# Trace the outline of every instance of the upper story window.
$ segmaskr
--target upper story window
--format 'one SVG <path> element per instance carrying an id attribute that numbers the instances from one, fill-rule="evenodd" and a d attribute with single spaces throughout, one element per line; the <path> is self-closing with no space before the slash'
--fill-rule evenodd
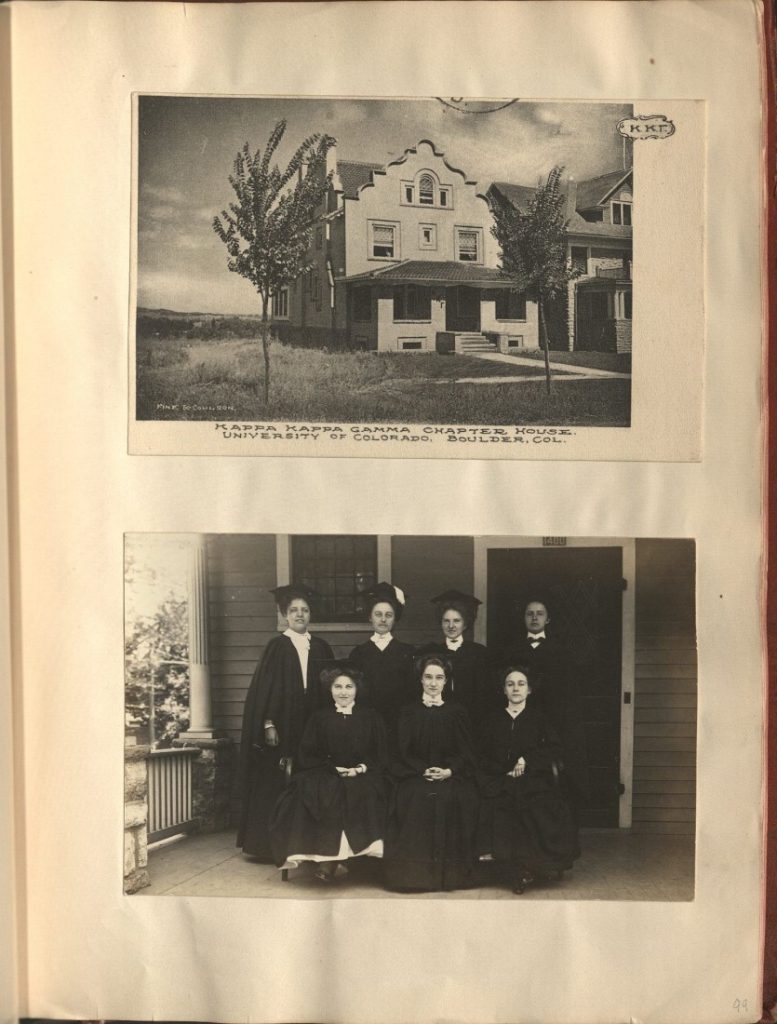
<path id="1" fill-rule="evenodd" d="M 370 222 L 370 254 L 373 258 L 394 259 L 399 259 L 399 247 L 398 228 L 397 224 Z"/>
<path id="2" fill-rule="evenodd" d="M 289 313 L 288 311 L 289 307 L 288 299 L 289 295 L 289 291 L 287 287 L 283 287 L 277 293 L 272 296 L 272 317 L 278 319 L 288 319 Z"/>
<path id="3" fill-rule="evenodd" d="M 421 171 L 413 181 L 402 181 L 401 186 L 401 202 L 405 205 L 416 205 L 441 208 L 452 209 L 452 186 L 440 184 L 435 174 L 429 171 Z"/>
<path id="4" fill-rule="evenodd" d="M 437 246 L 437 229 L 435 224 L 421 224 L 419 227 L 419 248 L 427 250 L 436 250 Z"/>
<path id="5" fill-rule="evenodd" d="M 459 261 L 479 263 L 482 262 L 482 230 L 478 228 L 456 228 L 456 257 Z"/>
<path id="6" fill-rule="evenodd" d="M 584 275 L 588 273 L 588 248 L 583 246 L 571 246 L 571 265 L 573 269 L 581 271 Z"/>
<path id="7" fill-rule="evenodd" d="M 618 225 L 624 225 L 631 226 L 632 222 L 632 204 L 627 202 L 617 202 L 613 201 L 611 205 L 612 215 L 612 223 Z"/>

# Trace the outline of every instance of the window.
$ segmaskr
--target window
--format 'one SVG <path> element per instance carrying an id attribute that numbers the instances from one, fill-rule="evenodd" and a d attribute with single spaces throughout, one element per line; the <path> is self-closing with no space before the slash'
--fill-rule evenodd
<path id="1" fill-rule="evenodd" d="M 272 298 L 272 317 L 280 319 L 288 319 L 288 288 L 282 287 Z"/>
<path id="2" fill-rule="evenodd" d="M 420 339 L 399 339 L 400 347 L 402 351 L 419 351 L 423 349 L 423 341 Z"/>
<path id="3" fill-rule="evenodd" d="M 624 318 L 628 320 L 632 320 L 632 293 L 630 290 L 623 293 L 623 302 Z"/>
<path id="4" fill-rule="evenodd" d="M 497 291 L 496 295 L 495 314 L 497 320 L 526 320 L 526 297 L 525 293 L 506 289 Z"/>
<path id="5" fill-rule="evenodd" d="M 456 258 L 461 261 L 470 262 L 480 262 L 481 233 L 479 229 L 456 228 Z"/>
<path id="6" fill-rule="evenodd" d="M 320 596 L 316 601 L 316 620 L 326 622 L 356 622 L 366 618 L 366 605 L 358 592 L 377 583 L 378 559 L 378 545 L 376 536 L 344 535 L 291 536 L 291 579 L 307 585 Z"/>
<path id="7" fill-rule="evenodd" d="M 433 177 L 428 174 L 422 174 L 419 180 L 419 203 L 422 205 L 434 205 L 435 191 L 435 183 Z"/>
<path id="8" fill-rule="evenodd" d="M 431 293 L 429 288 L 412 284 L 394 287 L 393 295 L 394 321 L 431 320 Z"/>
<path id="9" fill-rule="evenodd" d="M 571 265 L 573 269 L 587 273 L 588 269 L 588 251 L 587 247 L 571 246 Z"/>
<path id="10" fill-rule="evenodd" d="M 623 202 L 612 202 L 612 224 L 621 225 L 631 226 L 632 222 L 632 204 Z"/>
<path id="11" fill-rule="evenodd" d="M 450 195 L 451 197 L 451 191 L 449 187 L 441 187 L 439 191 L 439 206 L 447 208 L 451 206 Z"/>
<path id="12" fill-rule="evenodd" d="M 421 224 L 419 227 L 419 249 L 434 250 L 437 248 L 437 234 L 436 225 Z"/>
<path id="13" fill-rule="evenodd" d="M 391 259 L 398 258 L 397 231 L 396 225 L 390 224 L 371 223 L 371 255 L 375 258 L 384 258 Z"/>
<path id="14" fill-rule="evenodd" d="M 315 246 L 316 250 L 321 250 L 323 241 L 323 230 L 320 226 L 316 228 L 315 235 Z"/>
<path id="15" fill-rule="evenodd" d="M 414 201 L 414 189 L 412 184 L 403 183 L 403 191 L 404 199 L 405 203 L 412 204 Z"/>
<path id="16" fill-rule="evenodd" d="M 367 322 L 371 320 L 371 289 L 368 287 L 358 287 L 353 290 L 352 307 L 352 314 L 354 321 Z"/>

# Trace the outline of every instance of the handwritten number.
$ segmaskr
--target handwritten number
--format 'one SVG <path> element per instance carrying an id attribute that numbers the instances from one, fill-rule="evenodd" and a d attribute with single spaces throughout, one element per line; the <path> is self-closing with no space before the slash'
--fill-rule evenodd
<path id="1" fill-rule="evenodd" d="M 738 1013 L 743 1011 L 747 1011 L 748 1005 L 747 999 L 735 999 L 733 1003 L 733 1007 Z"/>

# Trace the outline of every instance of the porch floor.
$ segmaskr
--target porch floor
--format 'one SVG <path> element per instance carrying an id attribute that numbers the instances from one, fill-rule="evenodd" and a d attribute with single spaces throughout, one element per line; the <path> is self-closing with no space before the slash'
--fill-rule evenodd
<path id="1" fill-rule="evenodd" d="M 248 860 L 235 846 L 234 832 L 185 837 L 150 851 L 149 872 L 153 883 L 136 895 L 308 898 L 357 898 L 516 899 L 508 886 L 500 881 L 495 865 L 481 864 L 482 888 L 448 893 L 402 894 L 387 892 L 382 887 L 381 862 L 372 859 L 352 862 L 349 877 L 326 886 L 313 877 L 311 864 L 289 873 L 289 882 L 283 883 L 277 868 Z M 694 899 L 694 836 L 634 834 L 627 830 L 589 830 L 581 833 L 582 856 L 561 883 L 528 889 L 521 899 L 684 901 Z"/>

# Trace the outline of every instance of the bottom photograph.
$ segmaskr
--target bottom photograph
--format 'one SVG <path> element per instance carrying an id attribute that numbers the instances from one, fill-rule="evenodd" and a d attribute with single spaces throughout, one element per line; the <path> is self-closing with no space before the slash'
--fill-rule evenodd
<path id="1" fill-rule="evenodd" d="M 124 893 L 137 895 L 314 899 L 383 898 L 686 901 L 694 898 L 697 682 L 695 599 L 696 551 L 693 539 L 489 536 L 212 534 L 126 534 L 125 539 Z"/>

